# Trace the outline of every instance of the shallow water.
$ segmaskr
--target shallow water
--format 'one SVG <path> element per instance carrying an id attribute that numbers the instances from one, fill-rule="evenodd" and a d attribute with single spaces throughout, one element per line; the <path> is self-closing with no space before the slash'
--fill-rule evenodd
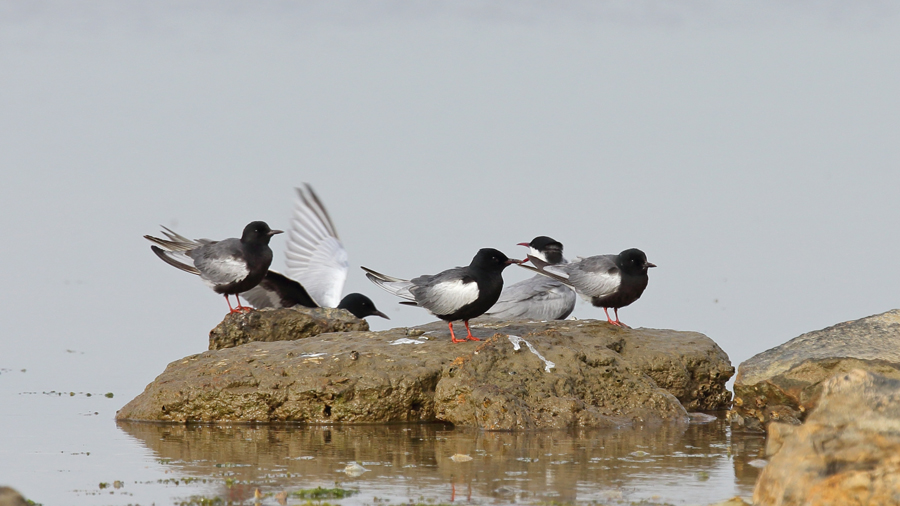
<path id="1" fill-rule="evenodd" d="M 722 419 L 706 424 L 649 429 L 552 431 L 512 433 L 475 431 L 441 424 L 372 426 L 254 426 L 166 425 L 146 423 L 115 423 L 111 418 L 124 399 L 96 393 L 9 391 L 26 383 L 28 374 L 9 370 L 2 374 L 5 404 L 13 407 L 0 417 L 5 432 L 0 451 L 0 482 L 15 487 L 28 498 L 43 504 L 200 504 L 199 498 L 221 498 L 224 504 L 280 504 L 275 494 L 319 487 L 337 487 L 356 492 L 350 497 L 325 501 L 347 505 L 419 502 L 461 502 L 477 504 L 574 503 L 627 504 L 644 501 L 653 504 L 708 504 L 737 495 L 748 496 L 759 471 L 747 463 L 761 457 L 764 441 L 760 436 L 732 434 Z M 367 470 L 356 476 L 344 472 L 354 461 Z M 289 495 L 286 504 L 303 504 L 307 500 Z M 457 454 L 471 457 L 470 462 L 450 459 Z"/>
<path id="2" fill-rule="evenodd" d="M 177 426 L 140 423 L 119 423 L 119 428 L 152 450 L 154 457 L 174 476 L 208 480 L 190 492 L 238 501 L 252 498 L 256 489 L 274 504 L 274 493 L 317 487 L 336 487 L 360 491 L 340 504 L 371 504 L 389 499 L 393 503 L 412 501 L 472 501 L 477 503 L 594 502 L 617 504 L 643 500 L 679 504 L 703 504 L 719 498 L 750 494 L 758 470 L 745 463 L 758 457 L 763 443 L 760 437 L 734 437 L 721 419 L 709 424 L 639 430 L 588 430 L 514 433 L 465 430 L 443 425 L 273 427 L 265 426 Z M 169 493 L 186 494 L 185 490 L 166 486 Z"/>

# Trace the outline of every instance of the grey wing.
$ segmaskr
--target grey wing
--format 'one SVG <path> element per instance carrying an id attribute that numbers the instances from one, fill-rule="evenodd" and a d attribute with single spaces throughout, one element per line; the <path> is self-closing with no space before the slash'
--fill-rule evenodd
<path id="1" fill-rule="evenodd" d="M 504 288 L 497 303 L 485 314 L 489 316 L 500 319 L 520 319 L 545 320 L 564 319 L 568 317 L 574 309 L 576 299 L 575 292 L 561 282 L 542 275 L 536 276 Z"/>
<path id="2" fill-rule="evenodd" d="M 260 284 L 249 290 L 239 294 L 254 307 L 258 309 L 269 308 L 281 309 L 283 307 L 280 295 L 275 291 L 268 288 L 265 283 L 265 278 Z"/>
<path id="3" fill-rule="evenodd" d="M 298 196 L 293 209 L 286 251 L 286 275 L 302 284 L 308 293 L 318 305 L 325 307 L 338 307 L 349 266 L 347 253 L 339 239 L 335 228 L 324 206 L 309 185 L 305 184 L 304 189 L 296 188 Z"/>
<path id="4" fill-rule="evenodd" d="M 474 279 L 468 276 L 468 270 L 462 266 L 434 275 L 421 276 L 411 280 L 412 286 L 409 290 L 414 297 L 417 304 L 436 315 L 445 315 L 453 313 L 462 307 L 475 301 L 479 294 L 478 286 Z"/>
<path id="5" fill-rule="evenodd" d="M 366 273 L 367 278 L 382 289 L 394 295 L 402 298 L 408 301 L 415 302 L 416 298 L 410 291 L 413 285 L 411 281 L 385 275 L 365 267 L 361 267 Z"/>
<path id="6" fill-rule="evenodd" d="M 161 226 L 163 234 L 168 238 L 164 239 L 144 234 L 144 238 L 155 244 L 151 248 L 157 256 L 167 263 L 177 268 L 193 274 L 199 275 L 200 273 L 193 265 L 193 261 L 188 252 L 203 246 L 213 244 L 216 242 L 204 239 L 198 240 L 192 240 L 178 234 L 167 227 Z"/>
<path id="7" fill-rule="evenodd" d="M 599 255 L 580 259 L 564 265 L 548 267 L 547 271 L 552 272 L 556 270 L 563 270 L 567 275 L 568 284 L 574 288 L 578 293 L 588 297 L 601 297 L 615 292 L 621 283 L 621 274 L 615 263 L 616 255 Z"/>
<path id="8" fill-rule="evenodd" d="M 240 251 L 240 239 L 232 238 L 202 246 L 188 252 L 193 261 L 195 267 L 199 270 L 201 278 L 210 286 L 227 284 L 242 280 L 249 275 L 249 271 Z"/>

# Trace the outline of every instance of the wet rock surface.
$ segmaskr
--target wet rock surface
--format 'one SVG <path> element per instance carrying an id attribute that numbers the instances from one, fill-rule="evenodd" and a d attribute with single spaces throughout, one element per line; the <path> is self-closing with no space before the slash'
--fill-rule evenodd
<path id="1" fill-rule="evenodd" d="M 900 309 L 854 321 L 842 323 L 825 329 L 804 334 L 782 345 L 755 356 L 740 365 L 734 385 L 735 397 L 734 406 L 729 416 L 733 428 L 740 430 L 763 431 L 771 421 L 800 424 L 817 403 L 822 391 L 823 382 L 836 374 L 856 369 L 863 369 L 889 377 L 900 379 Z"/>
<path id="2" fill-rule="evenodd" d="M 599 321 L 505 322 L 473 321 L 473 333 L 485 341 L 452 344 L 445 324 L 439 322 L 411 329 L 401 328 L 380 332 L 359 331 L 321 334 L 292 341 L 265 342 L 252 332 L 266 332 L 268 325 L 245 325 L 240 328 L 251 342 L 236 347 L 209 351 L 173 362 L 146 390 L 117 413 L 118 420 L 234 422 L 373 423 L 437 421 L 496 430 L 613 426 L 670 422 L 687 423 L 687 415 L 677 396 L 690 407 L 725 408 L 729 398 L 724 386 L 733 371 L 726 355 L 713 341 L 697 333 L 640 329 L 621 329 Z M 226 320 L 221 326 L 224 334 L 235 335 L 240 322 Z M 662 358 L 676 349 L 678 354 Z"/>
<path id="3" fill-rule="evenodd" d="M 307 308 L 298 306 L 291 308 L 275 310 L 271 309 L 256 310 L 245 313 L 235 313 L 227 315 L 224 320 L 209 333 L 209 350 L 228 348 L 251 342 L 289 341 L 332 332 L 369 331 L 369 326 L 365 320 L 359 319 L 344 309 L 326 308 Z"/>
<path id="4" fill-rule="evenodd" d="M 801 427 L 780 423 L 770 424 L 766 453 L 773 456 L 760 475 L 754 491 L 754 504 L 787 506 L 812 504 L 824 506 L 900 505 L 900 381 L 861 370 L 838 374 L 824 383 L 819 404 Z"/>

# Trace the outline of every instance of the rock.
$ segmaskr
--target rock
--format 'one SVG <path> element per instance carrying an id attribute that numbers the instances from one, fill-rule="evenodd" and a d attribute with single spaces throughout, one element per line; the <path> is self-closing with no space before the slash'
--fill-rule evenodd
<path id="1" fill-rule="evenodd" d="M 0 486 L 0 506 L 27 506 L 28 503 L 21 494 L 11 487 L 4 486 Z"/>
<path id="2" fill-rule="evenodd" d="M 759 477 L 754 492 L 754 504 L 758 506 L 773 505 L 785 506 L 814 504 L 818 506 L 900 505 L 900 381 L 861 370 L 853 370 L 833 377 L 825 382 L 817 406 L 801 426 L 779 423 L 770 423 L 767 451 L 771 458 Z"/>
<path id="3" fill-rule="evenodd" d="M 255 310 L 248 313 L 235 313 L 227 315 L 224 320 L 209 333 L 209 350 L 229 348 L 250 342 L 262 341 L 266 342 L 295 340 L 332 332 L 368 331 L 369 327 L 365 320 L 357 318 L 344 309 L 326 308 L 308 308 L 297 306 L 292 308 Z"/>
<path id="4" fill-rule="evenodd" d="M 459 357 L 445 369 L 435 391 L 435 408 L 438 419 L 458 425 L 473 425 L 490 430 L 565 428 L 570 427 L 614 427 L 639 422 L 687 421 L 685 410 L 671 394 L 656 385 L 636 367 L 613 351 L 601 345 L 573 346 L 572 336 L 552 331 L 528 335 L 527 339 L 545 359 L 540 357 L 525 346 L 516 351 L 508 335 L 497 334 L 476 348 L 473 354 Z M 552 362 L 551 372 L 546 372 L 547 361 Z"/>
<path id="5" fill-rule="evenodd" d="M 709 506 L 753 506 L 742 498 L 738 496 L 732 498 L 722 502 L 716 503 Z"/>
<path id="6" fill-rule="evenodd" d="M 694 332 L 675 332 L 663 330 L 641 329 L 641 331 L 623 341 L 620 349 L 616 350 L 624 358 L 639 368 L 654 380 L 656 384 L 674 395 L 688 411 L 710 411 L 730 407 L 731 394 L 724 384 L 734 375 L 735 370 L 724 351 L 717 346 L 709 346 L 710 340 L 705 335 Z"/>
<path id="7" fill-rule="evenodd" d="M 722 408 L 727 401 L 724 386 L 733 371 L 725 354 L 709 339 L 697 333 L 619 328 L 600 321 L 508 322 L 473 321 L 473 332 L 486 340 L 479 343 L 451 344 L 446 325 L 439 322 L 411 329 L 401 328 L 380 332 L 327 333 L 294 341 L 264 342 L 267 326 L 244 326 L 249 344 L 206 352 L 174 362 L 136 398 L 116 413 L 119 420 L 230 422 L 369 423 L 447 421 L 455 424 L 500 430 L 523 428 L 606 427 L 632 424 L 687 423 L 686 411 L 667 388 L 672 387 L 689 405 Z M 676 348 L 682 354 L 662 358 Z M 649 374 L 655 375 L 663 385 L 656 384 Z"/>
<path id="8" fill-rule="evenodd" d="M 800 424 L 817 403 L 825 380 L 836 374 L 859 368 L 889 377 L 900 379 L 900 309 L 888 312 L 801 335 L 782 345 L 759 354 L 740 364 L 734 385 L 735 396 L 734 405 L 728 416 L 733 428 L 739 430 L 762 431 L 772 421 Z"/>

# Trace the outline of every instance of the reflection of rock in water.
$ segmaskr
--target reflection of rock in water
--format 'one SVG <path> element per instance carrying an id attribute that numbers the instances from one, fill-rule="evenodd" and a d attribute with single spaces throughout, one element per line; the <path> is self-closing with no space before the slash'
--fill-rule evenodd
<path id="1" fill-rule="evenodd" d="M 758 433 L 744 432 L 733 432 L 731 435 L 731 452 L 733 455 L 733 462 L 735 478 L 740 485 L 752 488 L 758 477 L 761 470 L 758 466 L 751 464 L 751 462 L 765 458 L 765 448 L 766 440 L 764 435 Z"/>
<path id="2" fill-rule="evenodd" d="M 195 477 L 221 479 L 225 470 L 236 481 L 258 484 L 269 491 L 332 484 L 339 480 L 365 493 L 367 486 L 377 485 L 378 495 L 404 500 L 426 494 L 446 501 L 454 491 L 463 496 L 470 486 L 474 497 L 517 498 L 525 502 L 545 498 L 561 501 L 606 500 L 609 496 L 658 491 L 664 482 L 695 482 L 698 471 L 710 474 L 728 466 L 729 445 L 723 420 L 704 425 L 668 426 L 652 429 L 517 432 L 484 432 L 454 429 L 447 425 L 341 426 L 307 426 L 303 427 L 175 425 L 119 422 L 119 427 L 182 472 Z M 369 471 L 357 477 L 348 477 L 343 470 L 354 461 Z M 472 461 L 456 462 L 453 455 L 471 455 Z M 722 491 L 722 497 L 735 494 L 733 489 Z"/>

